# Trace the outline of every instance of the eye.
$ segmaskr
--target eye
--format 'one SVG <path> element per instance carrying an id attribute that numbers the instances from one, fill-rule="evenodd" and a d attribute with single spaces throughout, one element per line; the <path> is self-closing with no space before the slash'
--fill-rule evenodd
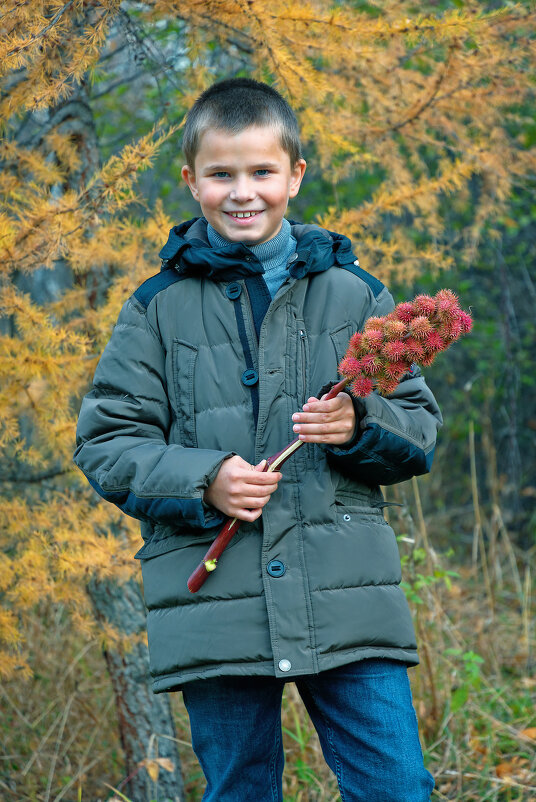
<path id="1" fill-rule="evenodd" d="M 225 171 L 218 171 L 211 174 L 216 178 L 227 178 L 229 175 L 229 173 Z"/>
<path id="2" fill-rule="evenodd" d="M 270 170 L 267 168 L 262 168 L 255 171 L 255 175 L 257 175 L 261 177 L 267 176 L 270 174 Z"/>

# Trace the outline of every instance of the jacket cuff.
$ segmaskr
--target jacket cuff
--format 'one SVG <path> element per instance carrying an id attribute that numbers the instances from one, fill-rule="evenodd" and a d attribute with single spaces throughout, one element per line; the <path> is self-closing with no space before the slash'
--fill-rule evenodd
<path id="1" fill-rule="evenodd" d="M 227 516 L 222 512 L 216 508 L 209 504 L 202 498 L 202 506 L 204 514 L 205 524 L 206 528 L 219 525 L 223 523 Z"/>

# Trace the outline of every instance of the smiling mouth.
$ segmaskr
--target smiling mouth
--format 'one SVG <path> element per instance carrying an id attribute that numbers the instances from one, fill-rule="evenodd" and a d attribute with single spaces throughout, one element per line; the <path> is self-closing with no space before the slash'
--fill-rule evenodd
<path id="1" fill-rule="evenodd" d="M 259 215 L 263 210 L 254 210 L 256 211 L 233 212 L 224 212 L 235 219 L 245 219 L 253 217 Z"/>

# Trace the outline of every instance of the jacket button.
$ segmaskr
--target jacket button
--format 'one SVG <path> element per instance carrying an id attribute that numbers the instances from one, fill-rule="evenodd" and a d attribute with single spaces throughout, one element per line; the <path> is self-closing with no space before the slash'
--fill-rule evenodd
<path id="1" fill-rule="evenodd" d="M 350 521 L 351 520 L 351 516 L 348 514 L 344 514 L 343 516 L 343 520 L 346 522 Z"/>
<path id="2" fill-rule="evenodd" d="M 269 562 L 267 566 L 267 571 L 270 576 L 275 577 L 279 577 L 283 576 L 286 570 L 284 563 L 279 560 L 274 559 Z"/>
<path id="3" fill-rule="evenodd" d="M 256 370 L 252 369 L 248 369 L 243 372 L 241 379 L 242 383 L 246 386 L 251 386 L 257 384 L 259 378 Z"/>
<path id="4" fill-rule="evenodd" d="M 229 299 L 234 300 L 238 299 L 241 296 L 242 288 L 240 284 L 236 282 L 231 282 L 233 283 L 228 284 L 226 288 L 226 294 Z"/>
<path id="5" fill-rule="evenodd" d="M 283 659 L 279 661 L 278 666 L 281 672 L 288 672 L 291 668 L 291 662 L 287 659 Z"/>

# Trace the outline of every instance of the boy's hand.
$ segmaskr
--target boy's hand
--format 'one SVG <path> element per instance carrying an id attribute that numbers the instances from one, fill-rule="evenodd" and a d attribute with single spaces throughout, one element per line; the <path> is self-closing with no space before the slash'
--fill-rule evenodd
<path id="1" fill-rule="evenodd" d="M 352 400 L 346 392 L 341 392 L 333 399 L 325 400 L 325 394 L 320 400 L 311 396 L 303 407 L 303 412 L 297 412 L 291 417 L 294 423 L 293 431 L 298 434 L 300 440 L 307 442 L 322 443 L 334 445 L 342 445 L 350 441 L 353 437 L 356 424 L 356 419 L 354 407 Z"/>
<path id="2" fill-rule="evenodd" d="M 262 472 L 265 463 L 264 459 L 256 466 L 251 465 L 237 455 L 224 461 L 221 466 L 216 477 L 204 492 L 204 500 L 231 518 L 237 518 L 244 521 L 253 522 L 262 515 L 262 509 L 275 491 L 283 475 L 279 472 Z"/>

